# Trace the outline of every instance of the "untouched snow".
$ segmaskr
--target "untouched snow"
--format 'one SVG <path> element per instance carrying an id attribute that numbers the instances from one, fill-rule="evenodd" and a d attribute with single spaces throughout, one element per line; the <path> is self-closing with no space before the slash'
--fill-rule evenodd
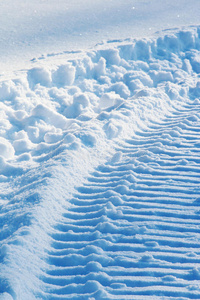
<path id="1" fill-rule="evenodd" d="M 198 25 L 200 9 L 199 6 L 199 0 L 175 0 L 177 1 L 167 0 L 163 1 L 157 0 L 109 0 L 102 2 L 102 0 L 88 0 L 84 1 L 78 0 L 36 0 L 32 1 L 28 0 L 1 0 L 0 5 L 0 54 L 1 58 L 0 65 L 0 74 L 29 67 L 31 59 L 40 57 L 42 55 L 53 54 L 85 49 L 92 47 L 100 42 L 109 40 L 142 37 L 147 36 L 157 31 L 183 26 Z"/>
<path id="2" fill-rule="evenodd" d="M 0 84 L 0 294 L 0 300 L 65 299 L 105 299 L 164 300 L 200 299 L 200 220 L 199 215 L 200 193 L 200 152 L 200 27 L 196 26 L 199 4 L 195 1 L 190 2 L 184 1 L 168 1 L 161 7 L 160 1 L 150 1 L 109 1 L 104 8 L 101 1 L 88 1 L 80 6 L 80 1 L 60 1 L 54 12 L 54 18 L 51 23 L 53 1 L 15 2 L 8 18 L 2 20 L 1 32 L 3 69 Z M 147 36 L 153 20 L 157 31 L 178 25 L 177 29 L 163 31 L 153 36 Z M 18 18 L 19 30 L 13 32 L 13 44 L 17 47 L 11 51 L 11 28 L 15 27 Z M 2 1 L 1 15 L 8 11 L 9 2 Z M 14 66 L 9 64 L 20 51 L 19 60 Z M 163 16 L 168 15 L 167 20 L 158 21 L 158 12 Z M 134 20 L 129 9 L 129 4 L 135 13 Z M 64 24 L 70 24 L 69 31 L 65 32 Z M 68 48 L 64 37 L 70 36 Z M 15 7 L 20 8 L 18 16 L 14 13 Z M 137 30 L 135 34 L 128 33 L 130 28 Z M 82 36 L 73 46 L 77 34 Z M 16 72 L 18 64 L 25 70 Z M 57 34 L 52 46 L 52 33 Z M 65 20 L 69 10 L 70 22 Z M 184 25 L 194 25 L 181 28 L 184 19 Z M 114 15 L 118 17 L 113 24 Z M 8 42 L 6 55 L 6 38 Z"/>

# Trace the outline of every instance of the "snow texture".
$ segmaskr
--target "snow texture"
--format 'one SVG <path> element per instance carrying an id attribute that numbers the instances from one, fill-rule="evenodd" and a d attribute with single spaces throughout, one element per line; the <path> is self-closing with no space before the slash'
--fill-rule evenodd
<path id="1" fill-rule="evenodd" d="M 53 65 L 38 62 L 18 77 L 0 81 L 0 87 L 0 284 L 0 299 L 28 300 L 37 299 L 108 299 L 161 300 L 200 299 L 200 220 L 199 216 L 200 194 L 200 78 L 200 27 L 194 26 L 187 29 L 163 33 L 157 37 L 133 40 L 129 39 L 120 42 L 112 41 L 83 53 L 78 57 Z"/>

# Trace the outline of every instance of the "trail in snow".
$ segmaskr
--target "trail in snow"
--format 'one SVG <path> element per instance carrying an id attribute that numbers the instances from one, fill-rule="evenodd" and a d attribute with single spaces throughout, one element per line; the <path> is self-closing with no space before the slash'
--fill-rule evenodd
<path id="1" fill-rule="evenodd" d="M 113 161 L 102 165 L 89 177 L 84 185 L 78 188 L 74 196 L 70 201 L 71 206 L 63 213 L 62 217 L 49 234 L 52 239 L 51 248 L 48 254 L 48 268 L 42 279 L 46 284 L 46 293 L 47 299 L 91 299 L 134 299 L 153 299 L 168 299 L 200 299 L 199 284 L 200 274 L 198 268 L 200 263 L 199 250 L 200 246 L 199 233 L 200 220 L 199 215 L 199 164 L 200 160 L 199 153 L 200 123 L 200 105 L 195 105 L 191 101 L 180 110 L 175 111 L 162 122 L 152 122 L 147 130 L 137 131 L 133 137 L 119 144 Z"/>
<path id="2" fill-rule="evenodd" d="M 200 83 L 199 79 L 200 65 L 200 45 L 199 28 L 194 27 L 174 33 L 170 32 L 154 39 L 127 40 L 123 42 L 111 41 L 106 45 L 100 45 L 89 52 L 67 61 L 63 58 L 59 65 L 37 64 L 18 78 L 2 81 L 0 85 L 0 113 L 1 117 L 0 132 L 0 172 L 1 203 L 0 218 L 1 231 L 0 236 L 0 299 L 133 299 L 199 299 L 200 266 L 199 261 L 199 171 Z"/>

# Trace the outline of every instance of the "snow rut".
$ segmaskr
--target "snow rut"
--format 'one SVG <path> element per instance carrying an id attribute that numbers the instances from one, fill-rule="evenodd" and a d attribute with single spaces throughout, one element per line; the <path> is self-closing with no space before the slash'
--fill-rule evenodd
<path id="1" fill-rule="evenodd" d="M 62 218 L 52 230 L 50 234 L 52 239 L 51 250 L 48 254 L 48 269 L 42 279 L 46 285 L 45 298 L 51 299 L 162 299 L 199 299 L 200 260 L 199 251 L 200 247 L 199 234 L 200 225 L 199 210 L 200 158 L 199 154 L 200 124 L 200 105 L 194 105 L 192 101 L 180 110 L 175 111 L 161 123 L 151 122 L 148 129 L 137 132 L 132 138 L 118 144 L 116 154 L 111 162 L 98 167 L 83 186 L 77 188 L 77 192 L 71 200 L 71 207 L 64 212 Z"/>

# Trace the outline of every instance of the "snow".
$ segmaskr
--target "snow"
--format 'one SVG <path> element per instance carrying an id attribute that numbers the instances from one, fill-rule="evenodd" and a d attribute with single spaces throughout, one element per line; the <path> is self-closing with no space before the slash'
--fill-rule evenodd
<path id="1" fill-rule="evenodd" d="M 0 74 L 4 75 L 13 70 L 17 71 L 22 68 L 26 68 L 30 66 L 30 60 L 44 57 L 66 53 L 72 53 L 90 48 L 99 43 L 110 40 L 117 40 L 148 36 L 154 32 L 184 26 L 199 25 L 199 0 L 178 0 L 174 1 L 170 0 L 165 0 L 164 3 L 159 0 L 109 0 L 104 3 L 100 0 L 88 0 L 84 1 L 78 0 L 36 0 L 32 1 L 26 0 L 2 0 L 0 4 L 0 17 L 1 21 L 0 32 L 0 53 L 1 57 L 0 68 Z"/>
<path id="2" fill-rule="evenodd" d="M 37 0 L 33 2 L 17 0 L 13 3 L 9 0 L 0 3 L 1 25 L 0 31 L 1 51 L 0 109 L 0 299 L 28 300 L 37 299 L 160 299 L 200 299 L 200 222 L 199 213 L 200 195 L 199 190 L 200 88 L 199 72 L 200 68 L 200 52 L 199 1 L 194 1 L 139 1 L 83 1 L 56 1 Z"/>

